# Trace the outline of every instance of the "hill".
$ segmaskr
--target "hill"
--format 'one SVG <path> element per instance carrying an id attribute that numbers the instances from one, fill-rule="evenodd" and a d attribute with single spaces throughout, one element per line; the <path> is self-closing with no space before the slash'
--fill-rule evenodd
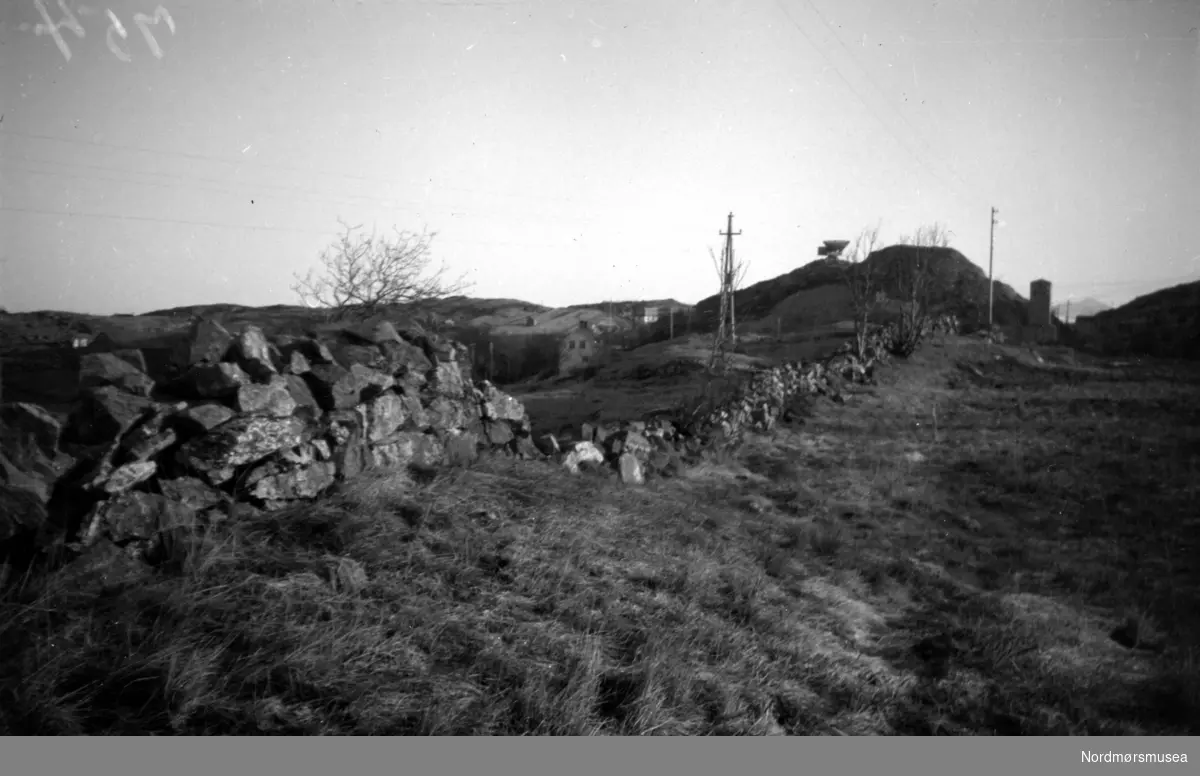
<path id="1" fill-rule="evenodd" d="M 735 307 L 739 321 L 744 321 L 750 329 L 775 327 L 777 317 L 785 329 L 818 327 L 851 317 L 850 299 L 842 276 L 847 263 L 831 258 L 815 260 L 783 275 L 751 285 L 735 293 Z M 939 282 L 932 296 L 932 306 L 958 314 L 968 321 L 986 316 L 988 281 L 986 273 L 954 248 L 924 248 L 929 254 Z M 1025 321 L 1027 300 L 1006 284 L 997 282 L 994 301 L 994 319 L 1000 325 L 1019 325 Z M 893 245 L 874 252 L 864 261 L 878 270 L 892 263 L 909 257 L 917 248 L 906 245 Z M 718 315 L 719 297 L 713 294 L 696 304 L 697 325 L 702 330 L 711 330 Z M 887 288 L 888 294 L 895 294 L 896 288 Z"/>
<path id="2" fill-rule="evenodd" d="M 1137 298 L 1124 305 L 1089 316 L 1080 316 L 1074 320 L 1075 330 L 1087 345 L 1108 354 L 1146 355 L 1173 358 L 1200 359 L 1200 280 L 1160 290 Z"/>

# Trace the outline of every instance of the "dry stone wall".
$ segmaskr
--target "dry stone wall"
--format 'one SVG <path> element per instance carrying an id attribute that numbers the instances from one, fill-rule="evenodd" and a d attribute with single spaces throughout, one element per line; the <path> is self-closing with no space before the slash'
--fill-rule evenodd
<path id="1" fill-rule="evenodd" d="M 900 333 L 897 324 L 875 327 L 868 335 L 863 360 L 854 353 L 854 342 L 848 342 L 828 358 L 808 363 L 797 361 L 751 373 L 726 400 L 695 415 L 670 419 L 661 417 L 603 425 L 583 424 L 580 440 L 562 451 L 558 440 L 550 435 L 537 438 L 539 447 L 547 454 L 557 455 L 568 470 L 577 471 L 582 465 L 606 465 L 628 482 L 641 483 L 647 471 L 664 471 L 702 450 L 735 444 L 749 430 L 769 432 L 785 413 L 790 402 L 799 395 L 822 395 L 836 402 L 844 401 L 840 389 L 846 382 L 867 383 L 878 365 L 887 362 Z M 928 321 L 922 335 L 957 333 L 960 324 L 954 316 L 941 316 Z"/>
<path id="2" fill-rule="evenodd" d="M 816 394 L 826 396 L 837 402 L 843 401 L 838 385 L 846 382 L 857 383 L 868 382 L 877 365 L 887 363 L 900 331 L 896 323 L 874 328 L 867 336 L 864 358 L 859 358 L 854 352 L 854 343 L 848 342 L 826 359 L 807 363 L 796 361 L 754 373 L 729 400 L 693 422 L 689 431 L 696 436 L 711 436 L 716 433 L 725 438 L 735 439 L 745 430 L 769 431 L 783 412 L 788 402 L 797 394 Z M 933 333 L 957 333 L 959 325 L 956 317 L 946 315 L 927 321 L 923 337 Z"/>
<path id="3" fill-rule="evenodd" d="M 822 361 L 790 363 L 751 374 L 727 400 L 694 417 L 651 417 L 608 425 L 584 424 L 579 439 L 565 444 L 552 434 L 535 437 L 522 403 L 487 382 L 471 383 L 466 347 L 413 327 L 378 320 L 318 336 L 269 336 L 252 324 L 232 333 L 213 320 L 197 320 L 175 350 L 172 378 L 149 378 L 141 352 L 88 353 L 80 364 L 81 403 L 63 424 L 34 403 L 0 406 L 0 565 L 58 548 L 76 553 L 97 547 L 102 556 L 125 551 L 152 563 L 162 559 L 178 534 L 223 521 L 234 509 L 277 509 L 321 496 L 337 483 L 373 468 L 415 467 L 428 469 L 472 461 L 484 450 L 530 458 L 550 458 L 573 472 L 592 466 L 632 483 L 642 483 L 648 472 L 667 473 L 704 449 L 738 439 L 747 429 L 770 430 L 797 394 L 821 394 L 840 402 L 839 384 L 867 381 L 877 364 L 886 361 L 897 330 L 885 326 L 870 332 L 865 360 L 855 357 L 850 344 Z M 954 332 L 958 322 L 948 317 L 932 321 L 930 332 Z"/>
<path id="4" fill-rule="evenodd" d="M 250 508 L 274 509 L 319 496 L 339 481 L 375 467 L 434 467 L 471 461 L 483 451 L 502 450 L 518 456 L 539 456 L 523 406 L 488 382 L 472 384 L 463 346 L 412 327 L 379 320 L 315 337 L 269 336 L 252 324 L 232 333 L 213 320 L 198 320 L 174 352 L 174 377 L 157 382 L 147 375 L 141 352 L 88 353 L 80 365 L 81 402 L 63 424 L 36 404 L 4 404 L 0 442 L 0 555 L 29 555 L 64 542 L 78 550 L 101 541 L 150 553 L 165 530 L 222 520 L 235 501 Z"/>

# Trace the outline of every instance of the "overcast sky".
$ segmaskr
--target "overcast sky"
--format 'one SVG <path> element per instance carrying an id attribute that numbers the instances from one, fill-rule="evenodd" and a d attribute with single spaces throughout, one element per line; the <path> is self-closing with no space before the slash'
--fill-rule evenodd
<path id="1" fill-rule="evenodd" d="M 954 246 L 987 270 L 990 206 L 999 208 L 995 244 L 996 276 L 1023 292 L 1039 275 L 1053 281 L 1055 300 L 1091 295 L 1116 302 L 1200 275 L 1200 3 L 1193 0 L 630 0 L 626 2 L 397 0 L 163 0 L 158 24 L 137 23 L 156 10 L 154 0 L 4 0 L 0 5 L 0 303 L 11 311 L 46 309 L 107 313 L 221 302 L 259 305 L 296 302 L 289 285 L 339 233 L 338 218 L 379 228 L 436 231 L 434 257 L 473 282 L 472 296 L 515 298 L 553 306 L 621 298 L 675 298 L 690 303 L 717 291 L 710 256 L 732 210 L 737 257 L 749 264 L 747 284 L 779 275 L 811 260 L 822 239 L 848 239 L 877 220 L 888 243 L 931 221 L 950 229 Z M 58 26 L 61 44 L 46 29 L 40 6 Z"/>

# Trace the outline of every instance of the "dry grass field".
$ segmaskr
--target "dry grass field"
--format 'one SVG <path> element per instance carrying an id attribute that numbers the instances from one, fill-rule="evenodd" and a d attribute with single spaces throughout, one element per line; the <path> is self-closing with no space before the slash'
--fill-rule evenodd
<path id="1" fill-rule="evenodd" d="M 491 459 L 420 482 L 395 473 L 367 477 L 304 510 L 238 517 L 210 533 L 170 569 L 148 577 L 112 562 L 101 577 L 82 568 L 28 581 L 0 604 L 0 732 L 12 734 L 401 734 L 894 735 L 1200 734 L 1200 372 L 1193 366 L 1152 362 L 1115 368 L 1061 351 L 1031 352 L 951 338 L 883 371 L 878 385 L 855 388 L 843 406 L 815 400 L 805 421 L 634 488 L 596 470 L 573 476 L 549 463 Z M 613 381 L 610 392 L 662 405 L 678 387 Z M 569 411 L 530 402 L 535 419 Z"/>

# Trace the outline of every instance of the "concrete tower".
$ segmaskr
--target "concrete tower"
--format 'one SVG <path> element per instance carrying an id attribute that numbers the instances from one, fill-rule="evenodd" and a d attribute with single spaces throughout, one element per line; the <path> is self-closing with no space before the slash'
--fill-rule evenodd
<path id="1" fill-rule="evenodd" d="M 1029 319 L 1029 326 L 1051 326 L 1051 284 L 1049 280 L 1039 279 L 1032 282 L 1030 288 Z"/>

